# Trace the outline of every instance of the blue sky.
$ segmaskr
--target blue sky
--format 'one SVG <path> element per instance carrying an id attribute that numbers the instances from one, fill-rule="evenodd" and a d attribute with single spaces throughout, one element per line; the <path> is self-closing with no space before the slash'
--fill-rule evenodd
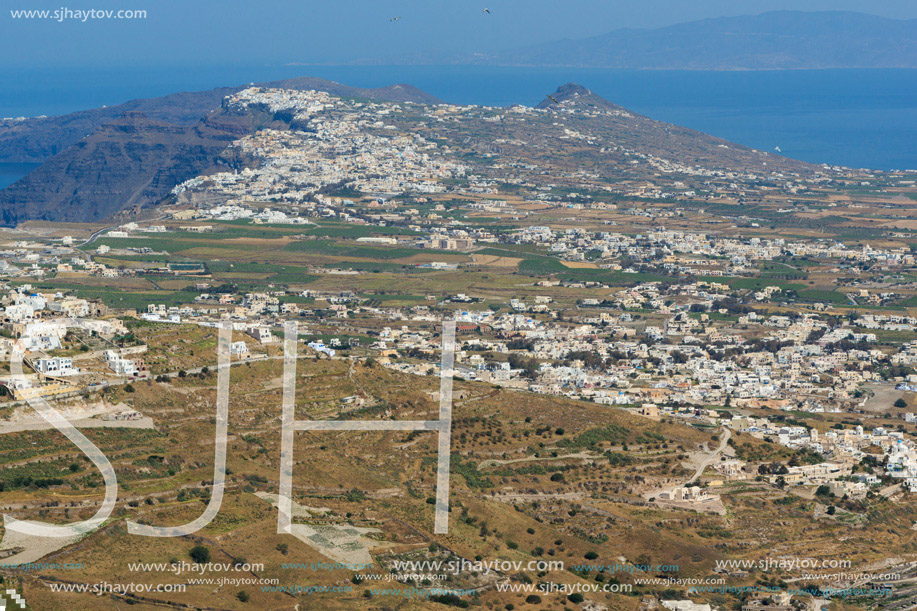
<path id="1" fill-rule="evenodd" d="M 0 51 L 5 67 L 173 65 L 207 65 L 309 63 L 341 63 L 365 57 L 396 57 L 408 55 L 488 52 L 546 41 L 595 35 L 623 27 L 654 27 L 709 17 L 757 13 L 781 9 L 814 10 L 855 10 L 896 18 L 917 18 L 917 2 L 910 0 L 625 0 L 258 0 L 3 0 L 4 12 L 0 14 Z M 142 20 L 96 20 L 88 22 L 13 19 L 7 9 L 146 9 L 148 17 Z M 404 18 L 394 24 L 388 20 L 396 15 Z"/>

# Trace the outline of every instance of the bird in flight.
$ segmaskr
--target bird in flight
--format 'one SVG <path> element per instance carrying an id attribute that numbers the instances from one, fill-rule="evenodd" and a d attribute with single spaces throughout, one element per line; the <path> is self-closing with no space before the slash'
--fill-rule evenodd
<path id="1" fill-rule="evenodd" d="M 390 22 L 394 22 L 399 20 L 403 18 L 401 16 L 397 16 L 390 19 Z"/>
<path id="2" fill-rule="evenodd" d="M 491 13 L 490 9 L 486 8 L 484 8 L 482 12 L 489 14 Z"/>
<path id="3" fill-rule="evenodd" d="M 561 103 L 553 96 L 549 94 L 547 94 L 546 97 L 556 104 L 557 104 Z"/>

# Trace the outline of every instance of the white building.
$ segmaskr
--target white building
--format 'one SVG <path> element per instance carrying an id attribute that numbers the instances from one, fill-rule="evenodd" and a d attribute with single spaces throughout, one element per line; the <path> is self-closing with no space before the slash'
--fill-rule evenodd
<path id="1" fill-rule="evenodd" d="M 60 376 L 75 375 L 79 373 L 79 368 L 73 368 L 72 358 L 68 357 L 52 357 L 50 358 L 39 358 L 34 361 L 35 368 L 40 372 L 50 376 Z"/>
<path id="2" fill-rule="evenodd" d="M 105 357 L 106 363 L 113 372 L 119 375 L 124 375 L 129 376 L 136 375 L 138 371 L 136 364 L 133 360 L 123 358 L 123 357 L 112 350 L 107 350 L 105 353 Z"/>
<path id="3" fill-rule="evenodd" d="M 318 352 L 324 353 L 329 355 L 333 357 L 336 352 L 334 349 L 328 347 L 324 344 L 322 340 L 308 342 L 307 346 Z"/>
<path id="4" fill-rule="evenodd" d="M 266 327 L 255 325 L 247 327 L 246 333 L 263 344 L 270 343 L 274 339 L 269 329 Z"/>

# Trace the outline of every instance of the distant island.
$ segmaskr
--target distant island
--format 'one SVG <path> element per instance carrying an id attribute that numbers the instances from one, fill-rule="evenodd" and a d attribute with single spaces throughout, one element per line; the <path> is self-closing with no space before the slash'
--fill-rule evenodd
<path id="1" fill-rule="evenodd" d="M 447 63 L 558 67 L 595 67 L 623 69 L 712 70 L 767 70 L 857 68 L 917 68 L 917 20 L 898 20 L 855 12 L 835 11 L 817 12 L 795 11 L 774 11 L 752 16 L 712 18 L 653 29 L 620 29 L 598 36 L 573 40 L 563 40 L 490 54 L 450 58 Z M 413 59 L 411 63 L 442 63 L 442 58 Z"/>

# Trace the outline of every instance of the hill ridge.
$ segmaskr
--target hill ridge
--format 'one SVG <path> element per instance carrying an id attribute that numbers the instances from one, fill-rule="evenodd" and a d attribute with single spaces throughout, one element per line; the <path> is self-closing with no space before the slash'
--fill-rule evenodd
<path id="1" fill-rule="evenodd" d="M 799 11 L 783 10 L 751 15 L 709 18 L 656 28 L 623 28 L 587 38 L 559 40 L 517 48 L 476 58 L 464 57 L 456 63 L 481 63 L 501 65 L 571 67 L 598 67 L 628 69 L 747 70 L 850 68 L 917 68 L 917 19 L 900 20 L 851 11 Z"/>

